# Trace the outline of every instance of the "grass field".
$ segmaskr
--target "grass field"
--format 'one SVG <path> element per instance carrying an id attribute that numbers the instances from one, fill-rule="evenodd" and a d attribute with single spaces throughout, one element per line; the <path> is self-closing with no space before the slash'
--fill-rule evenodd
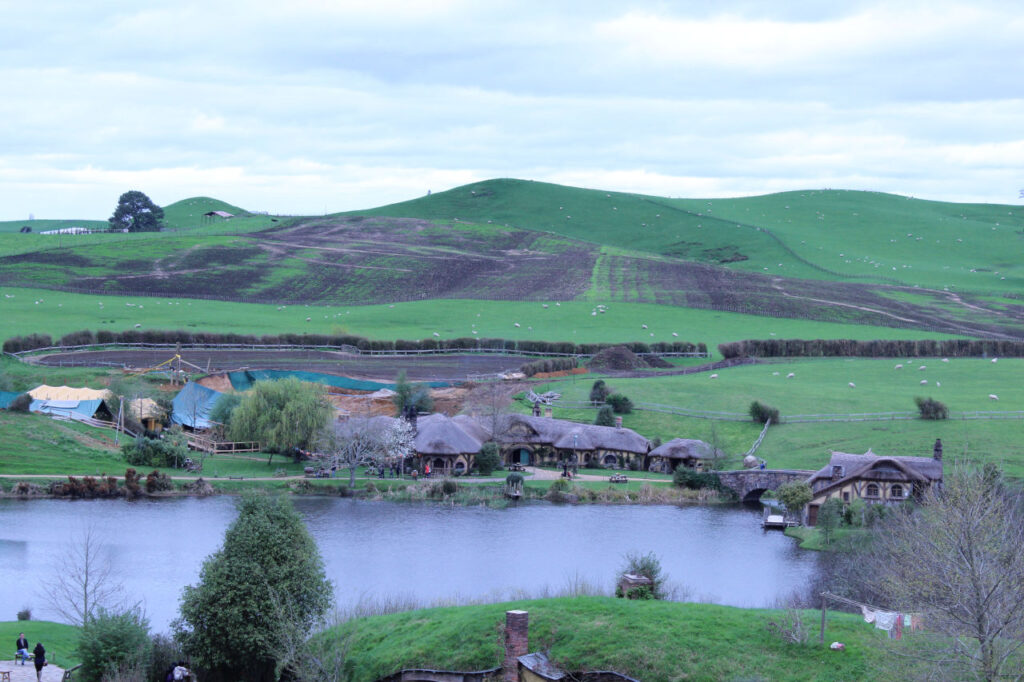
<path id="1" fill-rule="evenodd" d="M 785 616 L 782 611 L 742 609 L 707 604 L 620 600 L 604 597 L 575 597 L 432 609 L 358 619 L 329 631 L 328 637 L 337 647 L 348 647 L 348 662 L 356 680 L 375 680 L 404 668 L 428 668 L 452 670 L 480 670 L 502 665 L 500 630 L 506 610 L 521 609 L 530 612 L 530 651 L 546 651 L 551 659 L 568 670 L 614 670 L 642 680 L 865 680 L 886 670 L 883 634 L 863 622 L 861 616 L 829 612 L 823 646 L 816 643 L 817 612 L 802 612 L 802 619 L 816 634 L 811 644 L 787 644 L 767 630 L 768 622 Z M 913 651 L 919 642 L 907 636 L 900 644 L 902 652 Z M 838 640 L 846 643 L 846 651 L 839 653 L 828 650 L 828 643 Z"/>
<path id="2" fill-rule="evenodd" d="M 698 410 L 744 413 L 754 399 L 779 408 L 783 415 L 916 411 L 914 396 L 932 397 L 945 403 L 954 413 L 978 411 L 1024 411 L 1024 360 L 951 359 L 947 364 L 936 358 L 904 363 L 904 370 L 894 370 L 896 360 L 860 359 L 813 359 L 720 369 L 716 380 L 706 374 L 636 379 L 608 378 L 609 386 L 638 402 L 657 403 Z M 943 438 L 948 461 L 997 462 L 1011 477 L 1024 478 L 1024 445 L 1020 441 L 1023 419 L 981 420 L 956 418 L 942 421 L 872 421 L 780 424 L 772 427 L 758 452 L 774 468 L 818 469 L 827 463 L 830 450 L 859 453 L 870 449 L 879 454 L 929 456 L 935 438 Z M 640 410 L 624 416 L 623 424 L 650 438 L 695 438 L 711 442 L 734 457 L 727 465 L 738 466 L 737 456 L 747 450 L 760 433 L 760 426 L 752 422 L 715 421 Z M 534 389 L 559 391 L 566 400 L 586 400 L 596 375 L 542 384 Z M 597 413 L 592 409 L 555 409 L 555 416 L 592 422 Z M 998 403 L 988 398 L 989 392 L 1000 396 Z M 919 383 L 924 377 L 930 382 L 925 387 Z"/>
<path id="3" fill-rule="evenodd" d="M 41 642 L 46 650 L 46 659 L 56 665 L 66 669 L 79 663 L 76 651 L 80 629 L 74 626 L 46 621 L 19 621 L 14 620 L 0 622 L 0 641 L 8 642 L 13 655 L 13 643 L 17 641 L 20 632 L 24 632 L 30 643 L 30 650 L 37 642 Z M 16 611 L 24 605 L 16 604 L 6 604 L 9 613 L 2 614 L 13 618 Z M 31 670 L 31 663 L 24 669 Z"/>
<path id="4" fill-rule="evenodd" d="M 471 337 L 584 342 L 674 341 L 704 342 L 715 356 L 718 343 L 746 338 L 787 338 L 914 339 L 951 337 L 917 330 L 799 320 L 648 304 L 609 304 L 607 313 L 592 315 L 598 302 L 551 302 L 546 309 L 541 302 L 458 300 L 436 300 L 365 306 L 282 306 L 168 298 L 103 296 L 0 287 L 0 315 L 5 320 L 4 337 L 39 332 L 57 337 L 81 329 L 123 331 L 139 324 L 148 329 L 176 329 L 253 334 L 276 334 L 280 333 L 355 334 L 374 339 L 423 339 L 438 333 L 441 338 Z"/>

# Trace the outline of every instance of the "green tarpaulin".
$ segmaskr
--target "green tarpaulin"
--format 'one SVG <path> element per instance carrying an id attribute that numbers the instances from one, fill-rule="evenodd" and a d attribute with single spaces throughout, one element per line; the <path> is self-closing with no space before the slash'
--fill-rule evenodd
<path id="1" fill-rule="evenodd" d="M 373 392 L 383 388 L 394 390 L 396 384 L 367 381 L 313 372 L 281 370 L 247 370 L 243 371 L 229 372 L 228 376 L 233 388 L 237 391 L 244 391 L 249 390 L 254 382 L 280 379 L 294 377 L 304 382 L 325 384 L 334 387 L 344 389 Z M 449 382 L 421 382 L 433 387 L 442 387 L 450 385 Z"/>

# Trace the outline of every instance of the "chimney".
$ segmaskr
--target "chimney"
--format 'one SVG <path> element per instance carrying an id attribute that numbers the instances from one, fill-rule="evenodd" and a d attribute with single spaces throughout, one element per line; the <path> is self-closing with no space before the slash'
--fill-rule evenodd
<path id="1" fill-rule="evenodd" d="M 620 416 L 615 416 L 614 418 L 614 422 L 615 428 L 620 429 L 622 428 L 622 417 Z"/>
<path id="2" fill-rule="evenodd" d="M 527 654 L 529 649 L 528 638 L 528 612 L 521 610 L 506 611 L 505 637 L 505 657 L 503 665 L 503 682 L 518 682 L 518 658 Z"/>
<path id="3" fill-rule="evenodd" d="M 544 408 L 544 416 L 547 418 L 553 418 L 553 408 L 549 406 L 548 406 Z"/>
<path id="4" fill-rule="evenodd" d="M 832 468 L 831 481 L 837 481 L 843 478 L 844 472 L 844 467 L 841 465 L 833 465 Z"/>
<path id="5" fill-rule="evenodd" d="M 943 458 L 943 447 L 941 439 L 937 438 L 934 445 L 933 450 L 933 458 L 937 461 L 941 462 Z"/>

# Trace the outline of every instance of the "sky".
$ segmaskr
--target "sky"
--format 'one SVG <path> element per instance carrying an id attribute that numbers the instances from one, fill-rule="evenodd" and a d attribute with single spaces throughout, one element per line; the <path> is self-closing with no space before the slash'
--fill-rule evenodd
<path id="1" fill-rule="evenodd" d="M 883 191 L 937 200 L 1020 204 L 1024 199 L 1024 13 L 1015 2 L 733 1 L 691 2 L 451 0 L 350 2 L 346 0 L 128 1 L 127 0 L 0 2 L 0 219 L 109 217 L 122 191 L 141 190 L 162 206 L 192 196 L 212 196 L 256 212 L 315 214 L 374 207 L 489 178 L 510 177 L 674 197 L 725 197 L 824 187 Z"/>

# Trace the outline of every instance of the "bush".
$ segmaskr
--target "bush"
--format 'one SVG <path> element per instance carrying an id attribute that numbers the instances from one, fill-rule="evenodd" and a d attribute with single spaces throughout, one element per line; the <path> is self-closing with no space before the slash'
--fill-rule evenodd
<path id="1" fill-rule="evenodd" d="M 148 632 L 148 622 L 139 609 L 135 608 L 119 613 L 99 608 L 96 616 L 87 622 L 81 631 L 77 649 L 78 656 L 82 664 L 78 677 L 87 682 L 101 682 L 105 675 L 128 667 L 144 667 L 150 662 L 152 645 Z"/>
<path id="2" fill-rule="evenodd" d="M 146 489 L 147 493 L 153 493 L 174 490 L 174 485 L 172 479 L 166 474 L 154 470 L 146 477 Z"/>
<path id="3" fill-rule="evenodd" d="M 648 578 L 651 582 L 650 588 L 643 586 L 630 590 L 627 594 L 622 593 L 621 587 L 617 584 L 615 596 L 636 599 L 662 599 L 666 598 L 665 587 L 667 575 L 663 574 L 661 563 L 657 556 L 652 551 L 646 554 L 632 553 L 625 555 L 625 564 L 620 570 L 617 577 L 617 583 L 621 583 L 623 576 L 627 574 L 639 575 Z"/>
<path id="4" fill-rule="evenodd" d="M 834 531 L 841 525 L 843 518 L 843 503 L 837 498 L 829 498 L 819 508 L 817 519 L 817 527 L 819 528 L 823 538 L 823 542 L 826 546 L 831 543 Z"/>
<path id="5" fill-rule="evenodd" d="M 572 487 L 570 482 L 565 478 L 559 478 L 552 481 L 549 492 L 556 493 L 568 492 Z"/>
<path id="6" fill-rule="evenodd" d="M 605 402 L 609 394 L 609 390 L 604 380 L 600 379 L 594 382 L 589 395 L 589 399 L 592 404 L 597 405 Z"/>
<path id="7" fill-rule="evenodd" d="M 921 420 L 944 420 L 948 418 L 948 407 L 943 403 L 931 398 L 915 397 L 914 400 L 919 412 Z"/>
<path id="8" fill-rule="evenodd" d="M 17 612 L 17 621 L 27 621 L 31 620 L 32 612 L 30 606 L 25 606 Z"/>
<path id="9" fill-rule="evenodd" d="M 616 414 L 628 414 L 632 412 L 633 404 L 628 397 L 620 393 L 615 393 L 607 396 L 607 402 Z"/>
<path id="10" fill-rule="evenodd" d="M 480 453 L 476 456 L 475 461 L 480 474 L 486 476 L 490 475 L 494 470 L 500 468 L 501 462 L 498 450 L 497 444 L 493 442 L 486 442 L 481 448 Z"/>
<path id="11" fill-rule="evenodd" d="M 458 485 L 456 481 L 447 478 L 442 481 L 441 488 L 441 492 L 446 496 L 455 494 L 458 489 Z"/>
<path id="12" fill-rule="evenodd" d="M 603 405 L 598 411 L 594 423 L 595 425 L 608 426 L 614 426 L 615 420 L 612 407 L 608 405 Z"/>
<path id="13" fill-rule="evenodd" d="M 513 472 L 506 477 L 505 482 L 507 486 L 516 487 L 520 486 L 524 483 L 524 478 L 522 474 Z"/>
<path id="14" fill-rule="evenodd" d="M 749 413 L 753 420 L 758 423 L 765 424 L 770 419 L 772 423 L 777 424 L 780 416 L 779 410 L 770 406 L 764 404 L 758 401 L 754 401 L 750 404 Z"/>
<path id="15" fill-rule="evenodd" d="M 793 481 L 782 485 L 776 490 L 776 497 L 786 508 L 789 512 L 799 512 L 804 506 L 810 502 L 813 496 L 812 490 L 806 482 L 797 481 Z"/>
<path id="16" fill-rule="evenodd" d="M 710 472 L 699 472 L 680 463 L 676 468 L 673 474 L 673 483 L 677 486 L 695 490 L 704 489 L 711 489 L 720 492 L 724 492 L 724 488 L 717 474 Z"/>
<path id="17" fill-rule="evenodd" d="M 187 446 L 178 439 L 174 438 L 151 439 L 140 436 L 133 441 L 126 443 L 122 446 L 122 455 L 129 464 L 139 467 L 165 467 L 180 468 L 189 454 Z"/>
<path id="18" fill-rule="evenodd" d="M 27 393 L 22 393 L 14 398 L 8 407 L 8 410 L 12 412 L 24 413 L 28 413 L 33 398 Z"/>

